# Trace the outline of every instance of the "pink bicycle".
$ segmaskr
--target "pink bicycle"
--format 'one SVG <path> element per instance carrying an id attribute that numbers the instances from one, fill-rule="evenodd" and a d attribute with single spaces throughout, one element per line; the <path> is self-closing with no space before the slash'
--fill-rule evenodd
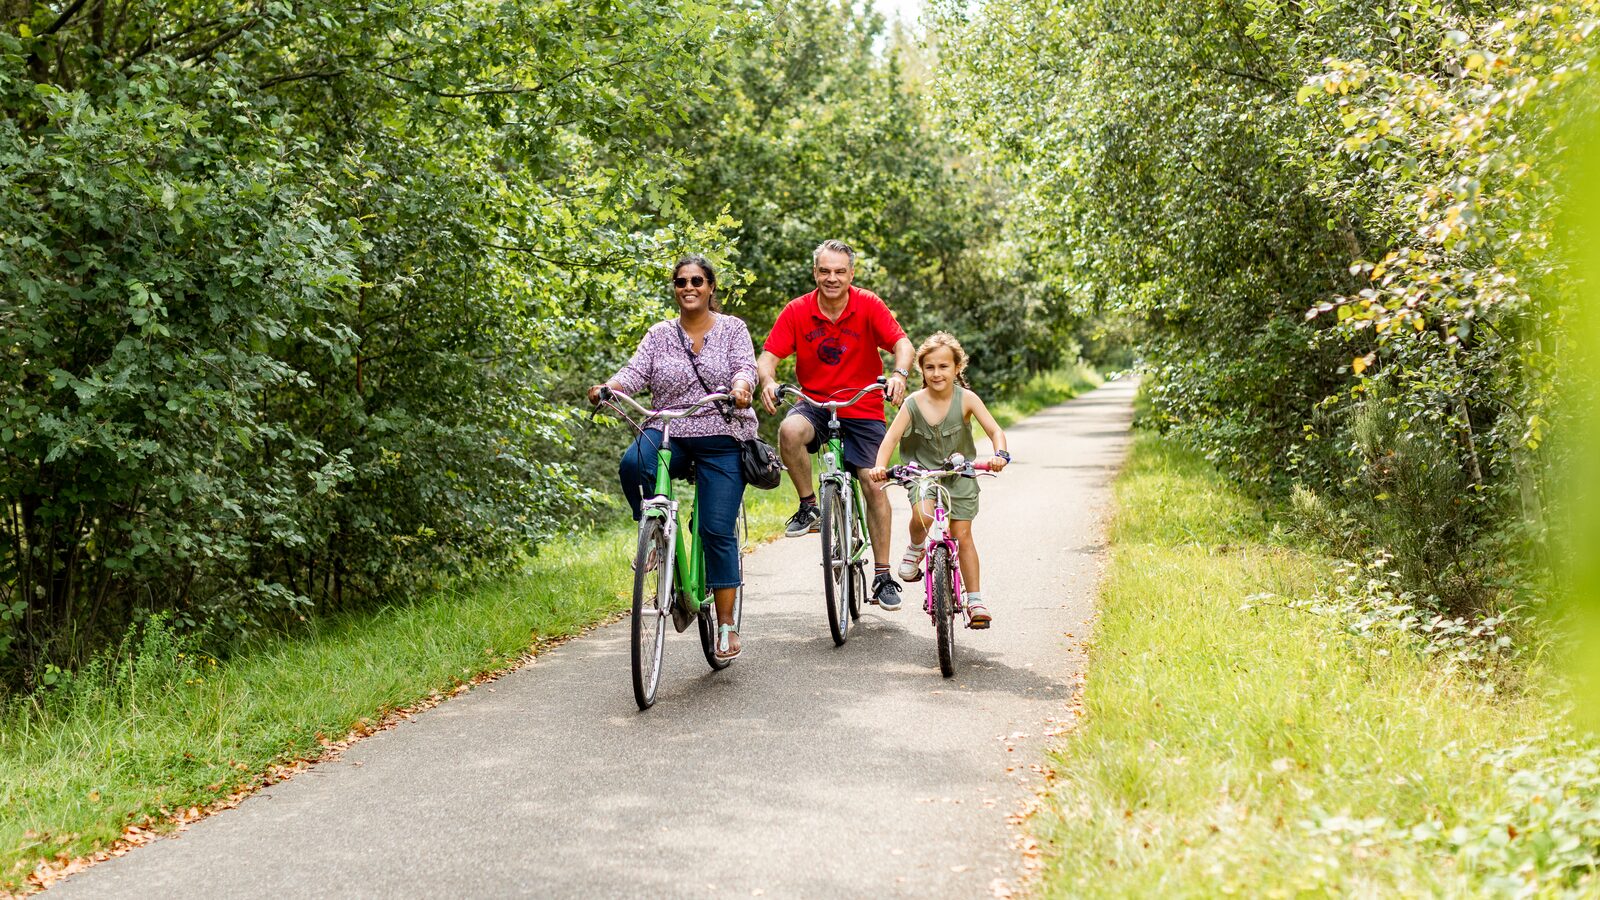
<path id="1" fill-rule="evenodd" d="M 925 609 L 933 620 L 937 638 L 938 656 L 941 673 L 946 678 L 954 676 L 956 659 L 955 638 L 955 617 L 961 613 L 965 626 L 972 627 L 966 609 L 958 558 L 958 542 L 949 531 L 947 510 L 949 495 L 942 481 L 954 477 L 977 477 L 981 473 L 988 473 L 986 465 L 969 462 L 956 453 L 939 469 L 926 469 L 914 462 L 886 469 L 888 479 L 907 489 L 911 496 L 934 500 L 933 516 L 924 543 Z"/>

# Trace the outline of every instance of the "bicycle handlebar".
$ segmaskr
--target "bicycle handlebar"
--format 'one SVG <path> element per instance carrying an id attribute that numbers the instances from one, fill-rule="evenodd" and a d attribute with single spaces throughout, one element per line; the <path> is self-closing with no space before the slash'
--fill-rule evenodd
<path id="1" fill-rule="evenodd" d="M 799 387 L 789 384 L 779 384 L 778 399 L 782 399 L 788 395 L 792 395 L 817 408 L 831 410 L 847 407 L 859 402 L 867 394 L 873 391 L 882 391 L 886 389 L 886 378 L 880 376 L 875 382 L 862 388 L 849 401 L 816 401 L 805 394 Z"/>
<path id="2" fill-rule="evenodd" d="M 629 395 L 606 386 L 602 386 L 598 396 L 601 401 L 614 406 L 614 401 L 620 399 L 626 402 L 648 419 L 658 419 L 669 421 L 689 416 L 702 407 L 713 403 L 733 400 L 728 392 L 711 393 L 699 399 L 689 406 L 676 411 L 668 410 L 652 410 L 646 408 Z"/>
<path id="3" fill-rule="evenodd" d="M 914 462 L 887 468 L 886 473 L 888 479 L 903 486 L 922 479 L 956 477 L 954 476 L 975 478 L 982 474 L 996 475 L 989 468 L 988 463 L 977 463 L 964 460 L 960 462 L 948 462 L 944 468 L 934 469 L 927 469 Z"/>

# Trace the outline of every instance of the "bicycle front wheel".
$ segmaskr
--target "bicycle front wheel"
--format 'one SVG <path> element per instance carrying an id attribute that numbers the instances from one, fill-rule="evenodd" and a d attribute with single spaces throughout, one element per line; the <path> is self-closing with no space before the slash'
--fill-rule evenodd
<path id="1" fill-rule="evenodd" d="M 933 613 L 938 649 L 938 656 L 941 673 L 946 678 L 953 677 L 955 670 L 955 621 L 954 574 L 948 545 L 936 544 L 930 552 L 929 577 L 933 579 Z"/>
<path id="2" fill-rule="evenodd" d="M 672 599 L 672 586 L 667 577 L 668 565 L 667 540 L 662 518 L 651 516 L 641 522 L 636 555 L 631 630 L 632 679 L 636 702 L 641 710 L 648 709 L 655 701 L 660 678 L 665 635 L 665 625 Z"/>
<path id="3" fill-rule="evenodd" d="M 823 484 L 820 493 L 821 535 L 825 596 L 831 635 L 836 645 L 842 645 L 846 642 L 851 619 L 849 611 L 849 542 L 848 517 L 839 485 L 833 482 Z"/>

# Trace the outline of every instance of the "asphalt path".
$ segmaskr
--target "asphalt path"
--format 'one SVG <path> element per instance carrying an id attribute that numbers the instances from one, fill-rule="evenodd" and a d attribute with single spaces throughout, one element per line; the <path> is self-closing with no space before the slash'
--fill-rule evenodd
<path id="1" fill-rule="evenodd" d="M 494 896 L 581 897 L 982 897 L 1006 893 L 1023 872 L 1014 817 L 1041 784 L 1037 769 L 1077 690 L 1103 547 L 1110 481 L 1128 446 L 1133 384 L 1116 382 L 1009 428 L 1014 463 L 1001 477 L 983 481 L 982 510 L 974 526 L 994 628 L 958 634 L 959 670 L 952 680 L 939 675 L 931 621 L 920 610 L 920 585 L 909 585 L 901 612 L 867 608 L 845 647 L 835 647 L 827 633 L 817 538 L 779 539 L 748 556 L 744 656 L 721 674 L 708 671 L 694 629 L 668 636 L 662 687 L 654 709 L 638 712 L 631 693 L 626 622 L 549 651 L 520 670 L 356 744 L 335 761 L 318 765 L 176 835 L 84 871 L 50 890 L 64 897 Z M 897 487 L 895 548 L 904 547 L 905 501 Z"/>

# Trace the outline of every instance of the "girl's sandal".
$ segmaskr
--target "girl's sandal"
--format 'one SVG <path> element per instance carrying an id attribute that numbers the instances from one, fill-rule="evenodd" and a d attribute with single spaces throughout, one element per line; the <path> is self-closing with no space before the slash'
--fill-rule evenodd
<path id="1" fill-rule="evenodd" d="M 737 635 L 738 631 L 733 625 L 725 624 L 718 627 L 718 639 L 715 654 L 719 660 L 730 661 L 737 658 L 742 651 L 742 647 L 730 651 L 730 635 Z"/>
<path id="2" fill-rule="evenodd" d="M 969 628 L 977 630 L 990 628 L 991 618 L 982 603 L 968 603 Z"/>

